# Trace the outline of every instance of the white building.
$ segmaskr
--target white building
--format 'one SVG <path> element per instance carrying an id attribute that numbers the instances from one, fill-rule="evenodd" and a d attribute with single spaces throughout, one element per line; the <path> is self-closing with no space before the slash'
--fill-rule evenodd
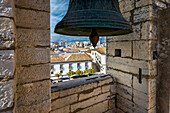
<path id="1" fill-rule="evenodd" d="M 97 49 L 93 49 L 86 52 L 88 54 L 92 57 L 94 63 L 96 63 L 98 68 L 100 69 L 100 72 L 106 74 L 106 48 L 99 48 Z"/>
<path id="2" fill-rule="evenodd" d="M 88 55 L 84 53 L 71 53 L 73 54 L 59 55 L 55 55 L 51 56 L 51 76 L 54 76 L 56 74 L 62 73 L 62 75 L 66 75 L 69 71 L 74 71 L 74 72 L 78 70 L 84 71 L 84 70 L 88 69 L 92 69 L 92 60 L 91 56 Z"/>

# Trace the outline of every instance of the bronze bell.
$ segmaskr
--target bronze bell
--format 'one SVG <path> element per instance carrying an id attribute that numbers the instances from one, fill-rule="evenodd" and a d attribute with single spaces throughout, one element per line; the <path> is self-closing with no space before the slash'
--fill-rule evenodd
<path id="1" fill-rule="evenodd" d="M 113 36 L 127 34 L 132 32 L 132 28 L 129 24 L 123 17 L 120 11 L 119 6 L 118 0 L 70 0 L 69 5 L 68 11 L 67 12 L 63 19 L 56 25 L 55 30 L 54 32 L 60 34 L 64 35 L 77 36 L 90 36 L 90 39 L 94 47 L 95 47 L 99 39 L 99 36 Z"/>

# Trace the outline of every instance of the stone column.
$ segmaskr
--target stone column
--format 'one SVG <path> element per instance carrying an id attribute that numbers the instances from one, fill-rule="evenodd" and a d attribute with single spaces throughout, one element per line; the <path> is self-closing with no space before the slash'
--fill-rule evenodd
<path id="1" fill-rule="evenodd" d="M 15 62 L 14 57 L 14 45 L 15 33 L 14 14 L 14 4 L 12 0 L 0 0 L 0 112 L 13 112 L 14 100 L 14 93 L 13 93 L 15 88 L 14 77 L 14 72 L 15 68 L 14 63 Z"/>
<path id="2" fill-rule="evenodd" d="M 15 0 L 16 14 L 16 41 L 15 46 L 16 68 L 16 76 L 15 74 L 16 79 L 16 83 L 15 104 L 15 112 L 18 113 L 47 113 L 50 111 L 51 99 L 50 101 L 51 94 L 50 71 L 50 0 Z"/>

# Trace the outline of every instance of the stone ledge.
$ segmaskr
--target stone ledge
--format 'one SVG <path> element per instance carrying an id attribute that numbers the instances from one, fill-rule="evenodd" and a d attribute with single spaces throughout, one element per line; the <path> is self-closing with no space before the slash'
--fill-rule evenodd
<path id="1" fill-rule="evenodd" d="M 51 87 L 51 92 L 53 93 L 54 92 L 58 92 L 59 91 L 68 89 L 73 88 L 78 86 L 82 86 L 83 85 L 92 83 L 101 81 L 106 80 L 113 77 L 109 76 L 111 75 L 98 74 L 100 75 L 95 75 L 90 77 L 82 78 L 83 79 L 74 80 L 66 82 L 58 83 L 55 85 Z M 109 83 L 111 83 L 110 81 Z M 113 81 L 114 83 L 114 80 Z"/>

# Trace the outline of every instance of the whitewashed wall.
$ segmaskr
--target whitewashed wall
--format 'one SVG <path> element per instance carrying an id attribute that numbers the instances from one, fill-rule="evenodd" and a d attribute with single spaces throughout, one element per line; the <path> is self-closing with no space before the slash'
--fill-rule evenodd
<path id="1" fill-rule="evenodd" d="M 63 73 L 61 74 L 65 75 L 67 75 L 65 74 L 69 72 L 69 64 L 72 64 L 72 71 L 77 71 L 78 70 L 77 65 L 79 63 L 80 63 L 81 69 L 79 70 L 84 71 L 85 69 L 85 63 L 88 62 L 88 69 L 91 69 L 92 67 L 92 61 L 83 61 L 79 62 L 68 62 L 54 63 L 50 64 L 54 66 L 54 69 L 50 71 L 53 71 L 53 75 L 52 73 L 51 76 L 56 76 L 54 75 L 60 73 L 60 64 L 63 64 Z"/>

